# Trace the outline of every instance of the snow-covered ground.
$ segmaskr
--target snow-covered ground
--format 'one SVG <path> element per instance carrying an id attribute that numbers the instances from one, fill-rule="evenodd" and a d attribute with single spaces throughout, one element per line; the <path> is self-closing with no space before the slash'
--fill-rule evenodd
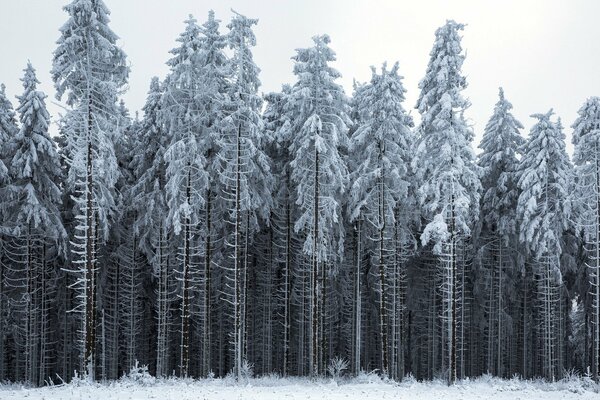
<path id="1" fill-rule="evenodd" d="M 331 380 L 310 381 L 303 379 L 277 379 L 269 378 L 253 379 L 242 384 L 237 384 L 226 379 L 200 380 L 181 380 L 171 379 L 158 381 L 151 378 L 135 380 L 127 379 L 109 384 L 90 384 L 84 383 L 29 389 L 14 385 L 0 386 L 0 399 L 5 400 L 37 399 L 42 400 L 103 400 L 108 399 L 131 400 L 153 399 L 168 400 L 237 400 L 241 399 L 256 400 L 314 399 L 404 400 L 480 399 L 491 400 L 528 400 L 599 399 L 598 386 L 586 380 L 574 379 L 552 383 L 482 378 L 473 381 L 461 382 L 449 388 L 441 382 L 418 383 L 412 380 L 405 381 L 399 384 L 381 381 L 375 377 L 367 376 L 360 379 L 336 382 Z"/>

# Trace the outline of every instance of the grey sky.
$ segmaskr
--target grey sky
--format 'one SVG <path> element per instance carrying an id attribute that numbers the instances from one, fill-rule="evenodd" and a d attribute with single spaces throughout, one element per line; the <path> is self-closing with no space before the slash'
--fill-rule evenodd
<path id="1" fill-rule="evenodd" d="M 341 82 L 350 95 L 353 77 L 362 82 L 370 79 L 370 65 L 380 66 L 383 61 L 398 61 L 408 92 L 405 107 L 415 115 L 414 107 L 418 93 L 417 86 L 425 71 L 436 28 L 450 18 L 465 23 L 463 46 L 468 53 L 464 68 L 469 84 L 466 94 L 473 103 L 467 114 L 474 127 L 478 142 L 497 97 L 497 87 L 503 85 L 507 97 L 514 105 L 516 115 L 528 130 L 531 125 L 530 114 L 554 108 L 566 127 L 571 125 L 581 104 L 587 97 L 600 94 L 600 0 L 512 0 L 496 1 L 474 0 L 380 0 L 362 1 L 340 0 L 104 0 L 111 11 L 111 26 L 118 35 L 131 63 L 130 88 L 123 98 L 132 112 L 141 108 L 152 76 L 164 77 L 167 71 L 165 64 L 187 17 L 191 12 L 202 24 L 209 9 L 214 9 L 222 23 L 222 33 L 231 15 L 230 8 L 251 17 L 259 18 L 256 34 L 258 43 L 254 53 L 256 62 L 262 70 L 263 92 L 278 90 L 282 83 L 293 83 L 291 56 L 296 48 L 310 46 L 312 35 L 326 33 L 332 37 L 331 45 L 338 55 L 336 66 L 343 75 Z M 58 30 L 67 18 L 62 6 L 69 0 L 0 0 L 0 82 L 5 82 L 10 99 L 21 92 L 19 79 L 28 58 L 38 71 L 41 87 L 49 96 L 49 108 L 54 118 L 61 108 L 54 104 L 54 92 L 49 73 Z M 570 127 L 566 137 L 570 143 Z"/>

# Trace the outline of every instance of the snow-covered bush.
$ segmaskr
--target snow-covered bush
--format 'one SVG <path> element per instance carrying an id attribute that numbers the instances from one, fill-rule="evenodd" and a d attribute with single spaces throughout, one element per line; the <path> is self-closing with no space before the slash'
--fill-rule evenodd
<path id="1" fill-rule="evenodd" d="M 132 383 L 143 386 L 147 386 L 155 384 L 156 378 L 151 375 L 148 370 L 148 366 L 144 365 L 140 366 L 138 361 L 136 360 L 134 365 L 128 374 L 124 374 L 119 381 L 126 383 Z"/>
<path id="2" fill-rule="evenodd" d="M 348 369 L 349 364 L 347 359 L 337 356 L 330 360 L 327 370 L 329 374 L 333 379 L 337 380 L 342 375 L 344 371 Z"/>
<path id="3" fill-rule="evenodd" d="M 369 372 L 361 370 L 359 374 L 354 378 L 353 382 L 360 384 L 362 384 L 369 383 L 367 384 L 379 383 L 382 381 L 381 377 L 379 374 L 379 370 L 375 369 L 376 370 L 369 371 Z"/>
<path id="4" fill-rule="evenodd" d="M 244 380 L 248 380 L 254 377 L 254 364 L 250 362 L 246 359 L 242 360 L 242 364 L 240 372 L 240 377 Z"/>

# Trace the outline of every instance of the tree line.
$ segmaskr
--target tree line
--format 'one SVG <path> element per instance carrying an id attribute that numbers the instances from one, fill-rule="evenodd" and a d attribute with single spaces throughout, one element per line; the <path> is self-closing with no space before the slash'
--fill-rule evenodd
<path id="1" fill-rule="evenodd" d="M 109 23 L 109 11 L 102 0 L 74 0 L 64 8 L 69 17 L 61 29 L 51 68 L 57 99 L 65 104 L 56 137 L 49 136 L 50 116 L 33 67 L 27 63 L 16 110 L 0 89 L 0 379 L 42 385 L 79 374 L 98 380 L 116 379 L 141 362 L 156 376 L 195 377 L 260 374 L 315 376 L 326 374 L 329 365 L 347 360 L 352 374 L 371 369 L 398 381 L 410 373 L 418 379 L 444 378 L 449 382 L 486 373 L 506 377 L 558 379 L 571 370 L 598 378 L 600 334 L 600 97 L 589 97 L 572 127 L 573 161 L 565 150 L 564 126 L 552 111 L 531 115 L 536 120 L 526 140 L 502 88 L 476 155 L 473 149 L 474 132 L 464 119 L 466 78 L 461 71 L 465 56 L 461 46 L 462 24 L 450 20 L 437 30 L 416 107 L 421 117 L 417 125 L 404 107 L 405 91 L 397 63 L 372 69 L 371 81 L 356 85 L 349 97 L 337 81 L 341 74 L 330 65 L 336 59 L 328 35 L 314 36 L 312 47 L 297 50 L 293 59 L 296 82 L 275 93 L 260 94 L 259 69 L 253 59 L 255 20 L 234 12 L 225 34 L 212 10 L 202 25 L 190 15 L 167 63 L 170 69 L 165 79 L 152 78 L 142 116 L 131 116 L 122 99 L 130 69 Z"/>

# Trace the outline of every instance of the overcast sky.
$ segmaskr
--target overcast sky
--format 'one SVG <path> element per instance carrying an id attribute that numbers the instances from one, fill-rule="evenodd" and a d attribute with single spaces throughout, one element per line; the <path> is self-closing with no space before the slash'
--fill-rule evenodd
<path id="1" fill-rule="evenodd" d="M 131 64 L 130 87 L 124 98 L 132 113 L 142 108 L 151 77 L 157 75 L 162 78 L 167 72 L 166 62 L 187 17 L 191 12 L 202 24 L 209 9 L 214 9 L 225 33 L 232 9 L 260 21 L 255 30 L 258 43 L 254 51 L 255 59 L 261 70 L 262 92 L 277 91 L 283 83 L 294 83 L 291 58 L 296 48 L 310 46 L 312 35 L 328 33 L 338 57 L 336 66 L 343 75 L 341 82 L 350 95 L 353 79 L 366 82 L 370 77 L 370 66 L 399 61 L 407 93 L 406 109 L 413 110 L 418 94 L 418 82 L 423 77 L 436 28 L 451 18 L 468 25 L 464 32 L 463 46 L 467 53 L 464 69 L 469 85 L 465 93 L 472 105 L 467 114 L 479 139 L 496 101 L 498 86 L 504 86 L 506 97 L 514 104 L 514 112 L 528 130 L 532 123 L 529 114 L 547 111 L 551 106 L 562 119 L 565 126 L 570 127 L 580 106 L 587 97 L 600 94 L 600 0 L 497 0 L 373 0 L 367 1 L 331 0 L 104 0 L 111 11 L 111 27 L 121 38 L 120 42 Z M 50 78 L 51 59 L 60 28 L 67 16 L 62 7 L 68 0 L 0 0 L 0 82 L 5 82 L 10 99 L 21 92 L 20 77 L 28 58 L 38 71 L 41 87 L 49 96 L 49 108 L 54 118 L 61 109 L 53 103 L 55 93 Z M 567 139 L 570 144 L 571 131 L 568 127 Z"/>

